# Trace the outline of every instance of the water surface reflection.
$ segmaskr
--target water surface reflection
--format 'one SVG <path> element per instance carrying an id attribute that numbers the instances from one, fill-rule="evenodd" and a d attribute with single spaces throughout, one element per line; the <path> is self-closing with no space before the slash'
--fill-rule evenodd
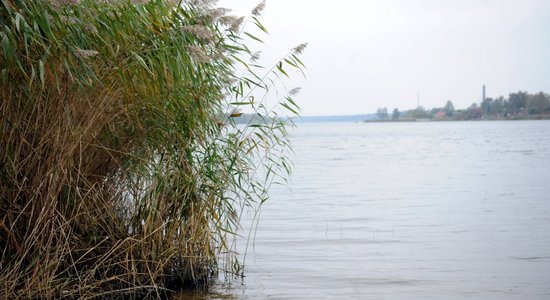
<path id="1" fill-rule="evenodd" d="M 272 193 L 272 199 L 263 207 L 254 245 L 246 260 L 246 278 L 229 286 L 217 285 L 213 295 L 201 295 L 198 299 L 463 299 L 550 299 L 550 130 L 550 121 L 519 121 L 515 122 L 473 122 L 346 124 L 301 124 L 294 134 L 295 168 L 290 188 L 276 187 Z"/>

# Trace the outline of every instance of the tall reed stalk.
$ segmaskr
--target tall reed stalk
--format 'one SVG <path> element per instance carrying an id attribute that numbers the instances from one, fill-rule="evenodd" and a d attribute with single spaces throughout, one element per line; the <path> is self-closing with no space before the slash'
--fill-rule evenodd
<path id="1" fill-rule="evenodd" d="M 304 66 L 297 56 L 304 46 L 294 49 L 271 69 L 263 69 L 248 60 L 254 55 L 246 45 L 247 40 L 260 38 L 240 28 L 241 19 L 230 16 L 207 1 L 166 2 L 158 0 L 136 3 L 128 1 L 54 0 L 48 1 L 0 0 L 0 297 L 8 299 L 45 298 L 158 297 L 187 285 L 204 284 L 220 270 L 234 274 L 241 270 L 230 242 L 238 229 L 240 215 L 244 207 L 257 206 L 267 199 L 268 185 L 289 173 L 287 128 L 288 120 L 283 113 L 298 114 L 298 108 L 293 100 L 296 89 L 277 94 L 280 99 L 275 106 L 267 105 L 266 99 L 254 101 L 254 95 L 268 95 L 275 89 L 281 90 L 280 78 L 288 76 L 287 69 L 302 70 Z M 235 107 L 252 111 L 261 122 L 236 125 L 237 113 L 229 114 Z M 265 32 L 258 18 L 261 5 L 252 12 L 248 23 Z"/>

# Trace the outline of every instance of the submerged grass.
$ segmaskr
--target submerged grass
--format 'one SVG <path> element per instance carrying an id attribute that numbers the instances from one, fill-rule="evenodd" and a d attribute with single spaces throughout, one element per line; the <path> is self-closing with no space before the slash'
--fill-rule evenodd
<path id="1" fill-rule="evenodd" d="M 240 28 L 242 19 L 226 15 L 227 11 L 214 7 L 211 1 L 189 1 L 177 3 L 161 1 L 42 1 L 0 0 L 0 7 L 0 297 L 8 299 L 121 297 L 126 298 L 158 297 L 188 285 L 204 284 L 220 270 L 237 275 L 242 270 L 234 252 L 233 240 L 243 208 L 259 205 L 266 200 L 268 186 L 291 170 L 286 158 L 289 148 L 286 132 L 287 120 L 281 112 L 299 113 L 294 101 L 295 89 L 283 94 L 275 106 L 267 105 L 265 98 L 287 74 L 286 68 L 304 69 L 297 56 L 302 48 L 295 49 L 268 71 L 246 60 L 255 56 L 246 45 L 245 37 L 260 40 L 257 36 Z M 237 126 L 228 111 L 245 106 L 266 122 Z M 262 31 L 266 31 L 258 20 L 260 5 L 250 17 L 250 22 Z M 263 94 L 261 102 L 253 99 L 258 93 Z"/>

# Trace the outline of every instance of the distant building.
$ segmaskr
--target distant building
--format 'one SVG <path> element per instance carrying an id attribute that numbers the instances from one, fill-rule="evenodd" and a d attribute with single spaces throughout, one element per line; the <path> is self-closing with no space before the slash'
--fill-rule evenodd
<path id="1" fill-rule="evenodd" d="M 440 118 L 438 119 L 444 118 L 446 117 L 446 113 L 443 111 L 439 111 L 435 114 L 435 118 Z"/>

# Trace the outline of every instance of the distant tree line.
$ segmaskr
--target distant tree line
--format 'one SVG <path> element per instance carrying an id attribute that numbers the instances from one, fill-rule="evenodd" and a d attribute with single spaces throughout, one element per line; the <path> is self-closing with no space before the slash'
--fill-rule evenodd
<path id="1" fill-rule="evenodd" d="M 395 108 L 390 116 L 386 107 L 379 108 L 376 113 L 379 120 L 406 121 L 423 119 L 438 120 L 465 120 L 488 119 L 527 119 L 550 118 L 550 95 L 543 92 L 532 94 L 521 91 L 509 94 L 507 98 L 502 96 L 496 98 L 485 98 L 479 103 L 474 103 L 465 109 L 455 109 L 454 104 L 449 99 L 443 107 L 436 107 L 429 110 L 421 106 L 414 109 L 402 112 Z"/>

